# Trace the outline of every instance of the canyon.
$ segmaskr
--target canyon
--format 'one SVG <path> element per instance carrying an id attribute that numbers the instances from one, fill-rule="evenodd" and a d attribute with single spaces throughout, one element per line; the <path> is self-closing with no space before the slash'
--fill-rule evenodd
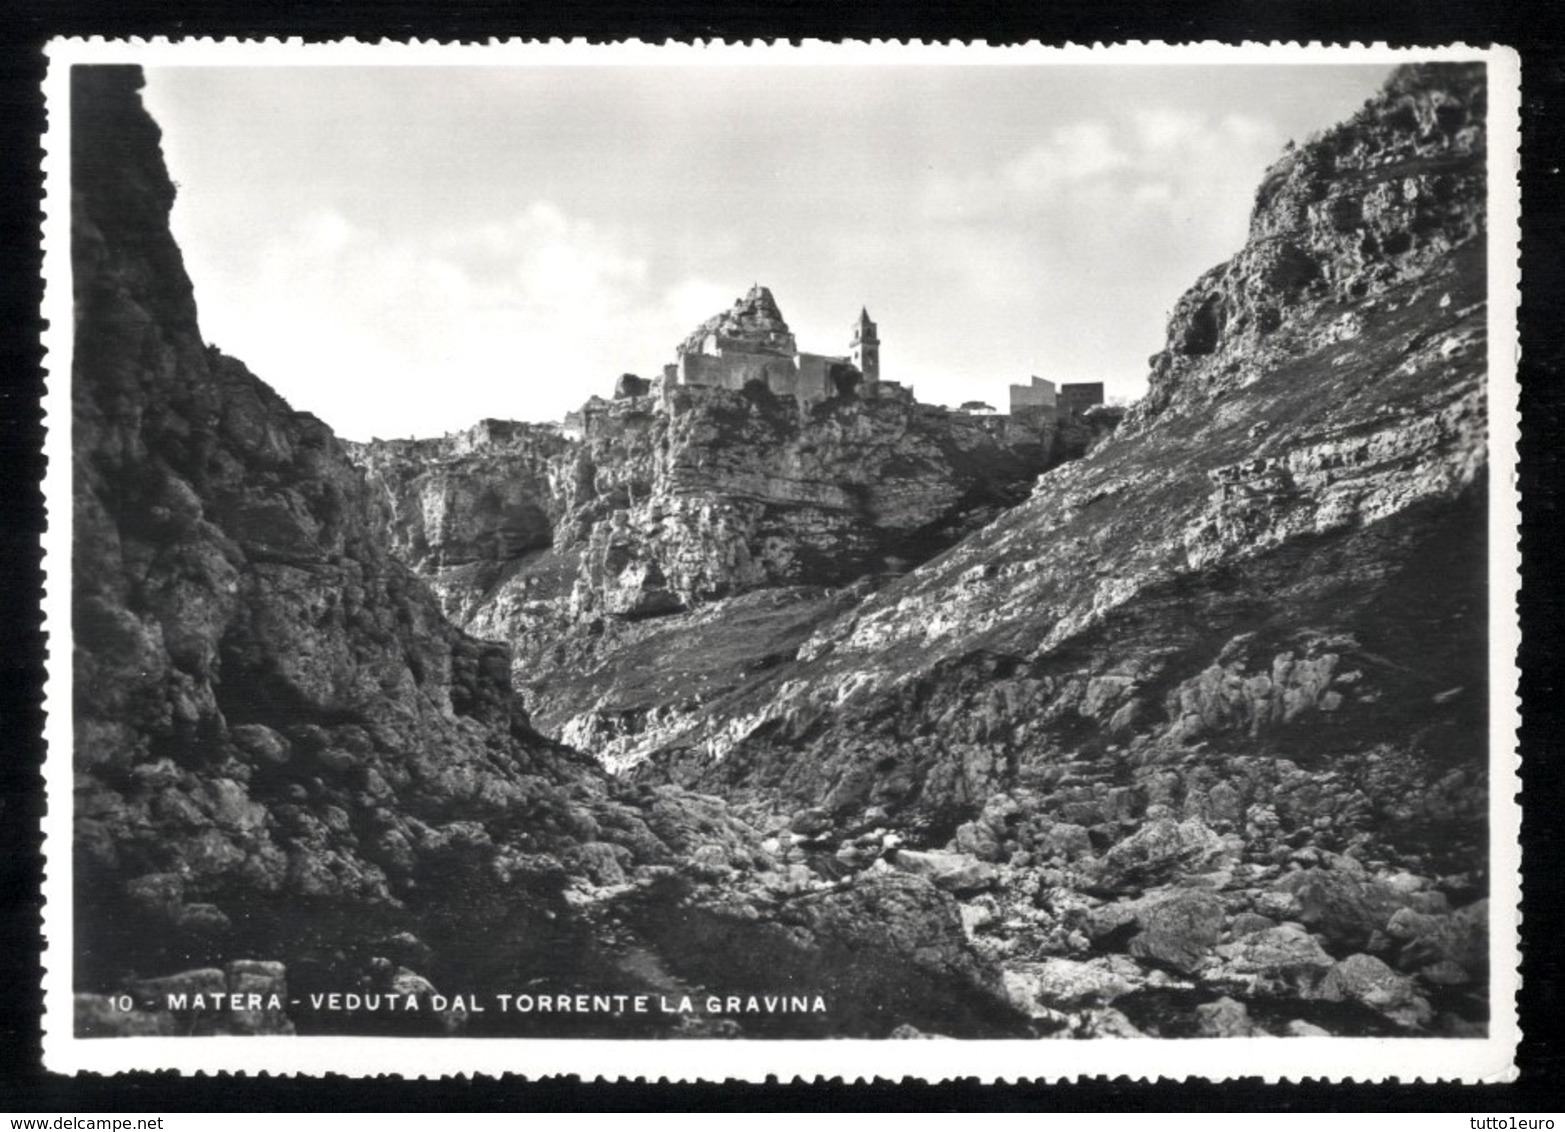
<path id="1" fill-rule="evenodd" d="M 734 389 L 622 377 L 613 397 L 589 401 L 578 430 L 492 419 L 443 438 L 346 443 L 201 338 L 192 289 L 166 222 L 174 196 L 134 68 L 77 67 L 73 95 L 76 844 L 79 1033 L 388 1032 L 813 1037 L 1479 1035 L 1488 1017 L 1485 84 L 1482 64 L 1402 67 L 1356 116 L 1285 153 L 1259 186 L 1245 247 L 1180 296 L 1136 405 L 1038 426 L 840 389 L 804 404 L 757 381 Z M 419 996 L 541 983 L 556 991 L 685 996 L 821 993 L 826 1011 L 746 1015 L 526 1015 L 431 1009 L 411 1018 L 157 1008 L 171 993 L 255 1001 L 352 991 Z M 106 1003 L 122 992 L 155 1005 L 118 1015 Z"/>

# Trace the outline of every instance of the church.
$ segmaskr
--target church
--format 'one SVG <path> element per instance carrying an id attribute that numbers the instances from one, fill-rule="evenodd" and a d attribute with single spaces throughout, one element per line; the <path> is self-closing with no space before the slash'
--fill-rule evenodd
<path id="1" fill-rule="evenodd" d="M 852 326 L 849 352 L 844 355 L 822 355 L 800 351 L 769 289 L 756 284 L 728 310 L 705 321 L 678 346 L 675 362 L 664 367 L 664 383 L 740 390 L 754 381 L 764 384 L 775 395 L 793 397 L 803 409 L 837 396 L 911 398 L 897 382 L 881 382 L 877 327 L 863 308 Z"/>

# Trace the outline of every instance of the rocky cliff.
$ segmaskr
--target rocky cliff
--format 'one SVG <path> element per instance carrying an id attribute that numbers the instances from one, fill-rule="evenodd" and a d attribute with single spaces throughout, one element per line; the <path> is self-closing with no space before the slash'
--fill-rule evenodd
<path id="1" fill-rule="evenodd" d="M 1086 1031 L 1129 1024 L 1156 1033 L 1467 1032 L 1483 1018 L 1486 758 L 1484 73 L 1481 65 L 1403 67 L 1356 117 L 1282 157 L 1259 188 L 1247 245 L 1179 300 L 1145 397 L 1109 442 L 1042 477 L 1029 501 L 812 631 L 790 661 L 713 705 L 634 773 L 718 792 L 852 870 L 919 864 L 965 894 L 964 922 L 1035 1015 Z"/>
<path id="2" fill-rule="evenodd" d="M 794 654 L 807 633 L 886 580 L 943 549 L 1025 497 L 1039 470 L 1086 447 L 1091 430 L 1050 430 L 890 399 L 835 398 L 802 413 L 794 402 L 754 385 L 740 391 L 678 385 L 587 404 L 580 438 L 567 440 L 549 427 L 491 421 L 442 439 L 355 445 L 395 550 L 429 580 L 452 618 L 479 637 L 513 643 L 516 679 L 540 727 L 619 765 L 650 749 L 713 701 Z"/>
<path id="3" fill-rule="evenodd" d="M 1024 1022 L 1003 997 L 999 972 L 965 941 L 951 896 L 925 877 L 828 877 L 804 867 L 804 852 L 766 842 L 715 798 L 609 780 L 593 760 L 538 735 L 513 694 L 508 650 L 455 629 L 424 582 L 387 550 L 385 486 L 373 496 L 329 427 L 289 406 L 241 364 L 202 342 L 191 285 L 167 226 L 175 191 L 161 161 L 158 129 L 140 105 L 137 68 L 75 67 L 72 80 L 72 257 L 77 319 L 72 380 L 74 474 L 75 964 L 81 1034 L 416 1030 L 484 1032 L 884 1034 L 901 1023 L 975 1034 L 1018 1033 Z M 398 529 L 404 553 L 455 568 L 511 560 L 548 544 L 553 524 L 582 510 L 573 492 L 630 496 L 644 471 L 594 472 L 619 442 L 606 436 L 583 464 L 552 438 L 498 429 L 491 440 L 528 455 L 510 463 L 509 494 L 461 496 L 460 477 L 441 472 L 439 499 Z M 487 995 L 503 991 L 748 995 L 787 986 L 825 996 L 827 1011 L 800 1016 L 471 1015 L 432 1007 L 434 991 Z M 211 996 L 235 992 L 299 998 L 313 992 L 391 992 L 427 1003 L 414 1016 L 213 1008 Z M 168 1009 L 170 994 L 207 995 L 207 1008 Z M 139 1009 L 117 1012 L 106 995 L 132 994 Z M 704 579 L 700 563 L 670 577 Z M 613 604 L 614 588 L 580 599 Z"/>

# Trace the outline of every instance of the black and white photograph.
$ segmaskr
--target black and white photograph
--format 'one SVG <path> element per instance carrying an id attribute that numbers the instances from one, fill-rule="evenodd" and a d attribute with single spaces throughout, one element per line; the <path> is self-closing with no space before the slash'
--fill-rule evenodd
<path id="1" fill-rule="evenodd" d="M 51 1069 L 661 1073 L 677 1079 L 873 1069 L 924 1077 L 1099 1073 L 1498 1079 L 1516 1045 L 1516 59 L 1503 49 L 989 49 L 909 45 L 377 47 L 69 42 L 51 48 L 46 307 L 50 313 L 49 468 L 48 1034 Z"/>

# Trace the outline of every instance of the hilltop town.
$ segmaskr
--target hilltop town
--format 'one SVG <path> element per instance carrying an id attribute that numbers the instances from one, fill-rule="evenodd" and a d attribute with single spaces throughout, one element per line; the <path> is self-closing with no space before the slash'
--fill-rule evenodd
<path id="1" fill-rule="evenodd" d="M 969 401 L 954 410 L 918 402 L 911 386 L 881 377 L 879 328 L 863 307 L 851 327 L 849 351 L 841 356 L 801 351 L 770 289 L 757 283 L 728 310 L 707 319 L 677 346 L 675 360 L 663 366 L 660 376 L 650 379 L 631 374 L 622 375 L 613 392 L 616 399 L 650 396 L 665 400 L 667 391 L 679 387 L 703 387 L 740 391 L 753 384 L 763 386 L 776 397 L 793 398 L 803 413 L 830 399 L 900 402 L 928 412 L 981 416 L 1040 430 L 1079 417 L 1105 402 L 1102 382 L 1062 384 L 1033 375 L 1028 384 L 1010 384 L 1008 414 L 999 414 L 985 402 Z M 580 409 L 567 414 L 560 428 L 568 438 L 581 438 L 589 415 L 603 410 L 608 401 L 595 395 Z"/>

